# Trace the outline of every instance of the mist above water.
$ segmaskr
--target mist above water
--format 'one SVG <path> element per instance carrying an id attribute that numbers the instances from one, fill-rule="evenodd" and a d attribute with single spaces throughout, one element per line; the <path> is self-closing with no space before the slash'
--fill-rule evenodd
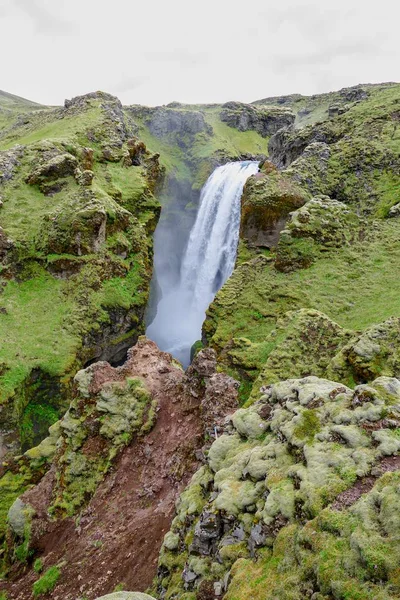
<path id="1" fill-rule="evenodd" d="M 229 163 L 217 168 L 208 179 L 201 192 L 199 209 L 180 263 L 178 277 L 168 277 L 158 265 L 165 264 L 165 260 L 157 260 L 157 254 L 165 251 L 166 245 L 162 243 L 155 244 L 155 276 L 159 289 L 160 299 L 155 317 L 146 330 L 147 336 L 158 344 L 161 350 L 169 352 L 186 367 L 190 364 L 190 351 L 193 343 L 201 338 L 201 331 L 206 311 L 215 295 L 232 273 L 235 263 L 239 237 L 241 198 L 244 185 L 249 176 L 258 172 L 258 162 L 244 161 Z M 172 228 L 168 235 L 179 237 L 179 233 Z"/>

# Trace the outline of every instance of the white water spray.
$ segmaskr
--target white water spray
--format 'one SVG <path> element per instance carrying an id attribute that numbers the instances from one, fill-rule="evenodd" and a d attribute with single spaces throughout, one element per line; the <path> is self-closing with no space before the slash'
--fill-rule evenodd
<path id="1" fill-rule="evenodd" d="M 241 197 L 244 185 L 249 176 L 258 172 L 258 162 L 245 161 L 229 163 L 217 168 L 209 178 L 201 192 L 199 209 L 196 220 L 191 231 L 186 251 L 181 266 L 180 279 L 177 285 L 169 286 L 167 282 L 161 283 L 162 297 L 157 307 L 157 314 L 147 329 L 147 336 L 156 342 L 161 349 L 170 353 L 186 367 L 190 362 L 190 350 L 193 343 L 201 337 L 202 324 L 205 318 L 205 312 L 217 292 L 232 273 L 235 263 L 239 236 Z"/>

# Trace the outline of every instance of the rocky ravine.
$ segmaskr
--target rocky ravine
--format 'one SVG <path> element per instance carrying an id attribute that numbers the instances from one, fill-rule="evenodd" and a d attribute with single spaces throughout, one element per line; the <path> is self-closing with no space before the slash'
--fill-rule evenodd
<path id="1" fill-rule="evenodd" d="M 92 598 L 117 589 L 148 590 L 158 600 L 305 600 L 393 600 L 400 597 L 399 570 L 400 375 L 399 198 L 400 172 L 399 85 L 384 84 L 352 88 L 310 98 L 298 96 L 266 99 L 251 106 L 238 103 L 215 106 L 121 107 L 116 99 L 100 92 L 76 99 L 61 109 L 30 108 L 1 132 L 3 189 L 1 252 L 13 260 L 6 265 L 7 284 L 1 296 L 0 324 L 5 327 L 6 350 L 20 345 L 24 355 L 6 354 L 0 375 L 2 387 L 18 410 L 26 453 L 3 461 L 0 482 L 3 542 L 1 560 L 8 579 L 0 583 L 8 598 Z M 204 349 L 186 374 L 168 357 L 142 338 L 121 368 L 100 361 L 73 375 L 87 359 L 113 359 L 112 346 L 127 348 L 142 330 L 150 272 L 151 234 L 160 208 L 154 198 L 157 176 L 166 168 L 168 182 L 161 195 L 169 217 L 177 213 L 186 229 L 194 211 L 198 190 L 213 167 L 232 157 L 262 157 L 261 171 L 249 180 L 243 195 L 241 237 L 237 267 L 209 309 L 203 332 Z M 42 417 L 35 404 L 49 408 L 49 399 L 60 397 L 53 376 L 68 389 L 59 412 Z M 74 196 L 90 201 L 72 229 L 69 204 Z M 125 338 L 113 337 L 133 307 L 137 319 Z M 68 411 L 37 447 L 31 446 L 69 405 Z M 23 200 L 30 209 L 32 228 L 28 229 L 19 209 Z M 70 333 L 90 322 L 80 347 Z M 17 338 L 11 323 L 28 321 L 33 323 Z M 175 190 L 182 189 L 190 203 L 170 203 Z M 49 307 L 50 320 L 39 322 L 36 307 Z M 59 239 L 72 241 L 72 254 L 57 246 Z M 94 149 L 93 169 L 88 168 L 87 147 Z M 15 367 L 29 365 L 30 378 Z M 31 346 L 31 329 L 40 343 Z M 33 324 L 42 326 L 39 338 Z M 103 330 L 108 338 L 97 343 Z"/>
<path id="2" fill-rule="evenodd" d="M 61 574 L 55 594 L 66 600 L 81 597 L 89 600 L 120 585 L 127 589 L 146 590 L 156 574 L 159 548 L 173 518 L 175 501 L 203 457 L 204 434 L 215 436 L 225 414 L 237 406 L 237 383 L 231 378 L 216 372 L 215 354 L 208 349 L 200 353 L 186 374 L 173 361 L 170 355 L 160 352 L 153 342 L 142 339 L 129 353 L 128 361 L 121 367 L 113 368 L 107 363 L 97 363 L 76 375 L 74 399 L 64 418 L 57 425 L 57 434 L 26 454 L 14 467 L 15 477 L 25 476 L 28 489 L 14 504 L 10 511 L 6 561 L 10 566 L 9 583 L 0 585 L 15 600 L 29 598 L 37 575 L 31 567 L 32 561 L 40 560 L 43 571 L 58 564 Z M 45 459 L 48 463 L 47 471 L 36 486 L 29 488 L 29 473 L 32 481 Z"/>

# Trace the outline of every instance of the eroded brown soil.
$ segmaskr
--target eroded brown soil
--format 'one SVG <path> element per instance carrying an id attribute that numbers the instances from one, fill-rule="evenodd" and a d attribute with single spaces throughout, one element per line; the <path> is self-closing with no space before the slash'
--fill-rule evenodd
<path id="1" fill-rule="evenodd" d="M 370 491 L 373 487 L 377 479 L 386 472 L 396 471 L 400 469 L 400 456 L 390 456 L 382 459 L 374 468 L 373 474 L 364 478 L 360 479 L 350 488 L 340 493 L 335 501 L 332 505 L 332 509 L 337 510 L 342 510 L 351 506 L 364 494 Z"/>
<path id="2" fill-rule="evenodd" d="M 192 369 L 190 376 L 186 375 L 172 363 L 170 355 L 160 352 L 152 342 L 143 341 L 131 350 L 128 363 L 115 370 L 106 363 L 96 369 L 94 388 L 112 380 L 117 380 L 131 374 L 143 378 L 159 406 L 157 421 L 150 434 L 136 440 L 123 451 L 87 506 L 79 516 L 54 522 L 47 517 L 47 510 L 51 499 L 54 468 L 50 470 L 38 485 L 24 495 L 23 499 L 31 504 L 38 514 L 35 523 L 35 558 L 43 559 L 44 569 L 63 561 L 62 574 L 55 591 L 46 597 L 62 600 L 92 599 L 112 591 L 120 583 L 125 590 L 143 591 L 150 585 L 157 571 L 157 559 L 162 540 L 170 525 L 174 512 L 175 501 L 197 467 L 196 450 L 203 445 L 204 422 L 202 418 L 201 400 L 205 393 Z M 32 586 L 37 577 L 30 566 L 22 572 L 16 570 L 12 575 L 14 581 L 3 585 L 9 599 L 24 600 L 32 597 Z M 226 381 L 225 391 L 232 397 L 232 409 L 236 404 L 236 381 L 221 375 Z M 209 378 L 216 371 L 210 367 L 210 356 L 206 356 L 204 362 Z M 214 387 L 220 393 L 224 384 L 221 378 L 216 385 L 211 384 L 210 394 L 215 396 Z M 202 383 L 204 378 L 200 358 L 198 366 Z M 90 440 L 86 451 L 95 453 L 96 447 L 90 448 Z M 205 415 L 209 427 L 209 418 Z"/>

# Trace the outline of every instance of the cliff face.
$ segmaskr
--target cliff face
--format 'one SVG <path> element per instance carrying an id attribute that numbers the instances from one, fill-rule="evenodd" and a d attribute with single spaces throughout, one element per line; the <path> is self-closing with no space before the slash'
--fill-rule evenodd
<path id="1" fill-rule="evenodd" d="M 137 127 L 125 114 L 119 100 L 105 93 L 96 93 L 66 101 L 64 108 L 48 109 L 35 107 L 14 122 L 11 117 L 0 133 L 0 245 L 2 285 L 0 300 L 0 333 L 2 340 L 0 355 L 0 427 L 4 434 L 0 450 L 2 456 L 12 447 L 26 449 L 45 436 L 47 428 L 67 407 L 71 380 L 78 367 L 94 360 L 105 359 L 118 362 L 143 331 L 143 316 L 147 302 L 152 268 L 152 235 L 161 209 L 153 194 L 162 182 L 163 172 L 156 154 L 151 154 L 135 135 Z"/>
<path id="2" fill-rule="evenodd" d="M 123 107 L 116 98 L 100 92 L 66 101 L 64 108 L 45 108 L 0 94 L 0 260 L 3 268 L 0 301 L 0 392 L 2 400 L 3 452 L 0 483 L 2 562 L 7 578 L 0 586 L 10 600 L 37 597 L 93 600 L 104 593 L 147 589 L 156 599 L 187 600 L 277 600 L 391 600 L 399 596 L 399 560 L 400 348 L 399 207 L 400 174 L 399 85 L 358 86 L 310 98 L 295 96 L 263 99 L 250 105 L 233 102 L 209 106 Z M 128 352 L 143 331 L 152 265 L 152 237 L 162 202 L 164 225 L 179 224 L 181 248 L 193 221 L 200 188 L 215 165 L 238 158 L 259 158 L 261 171 L 247 181 L 242 200 L 241 238 L 236 269 L 210 306 L 202 332 L 205 346 L 185 374 L 172 359 L 143 338 Z M 161 262 L 176 275 L 175 244 L 165 245 Z"/>
<path id="3" fill-rule="evenodd" d="M 397 206 L 400 181 L 400 141 L 398 123 L 399 85 L 382 85 L 344 90 L 340 93 L 310 99 L 290 97 L 283 104 L 298 112 L 294 126 L 281 129 L 269 139 L 269 159 L 258 174 L 247 181 L 242 202 L 242 240 L 236 272 L 219 293 L 210 308 L 203 330 L 205 340 L 218 351 L 220 359 L 234 376 L 242 379 L 241 397 L 245 399 L 259 391 L 258 375 L 267 367 L 269 377 L 296 377 L 312 374 L 325 377 L 329 361 L 336 364 L 335 351 L 341 349 L 336 343 L 335 326 L 353 331 L 354 340 L 361 330 L 384 323 L 376 332 L 377 350 L 366 351 L 361 361 L 375 366 L 379 354 L 379 369 L 365 367 L 364 373 L 344 369 L 339 377 L 345 384 L 365 383 L 378 374 L 399 377 L 397 342 L 387 345 L 379 331 L 393 327 L 393 337 L 397 329 L 390 319 L 399 315 L 399 280 L 397 276 L 399 255 Z M 323 313 L 335 323 L 327 328 L 323 326 L 325 343 L 321 343 L 317 331 L 321 320 L 309 317 L 306 324 L 298 312 L 302 325 L 297 327 L 285 312 L 312 309 Z M 306 106 L 317 122 L 303 126 L 302 112 Z M 346 108 L 342 111 L 328 110 L 329 103 L 340 101 Z"/>

